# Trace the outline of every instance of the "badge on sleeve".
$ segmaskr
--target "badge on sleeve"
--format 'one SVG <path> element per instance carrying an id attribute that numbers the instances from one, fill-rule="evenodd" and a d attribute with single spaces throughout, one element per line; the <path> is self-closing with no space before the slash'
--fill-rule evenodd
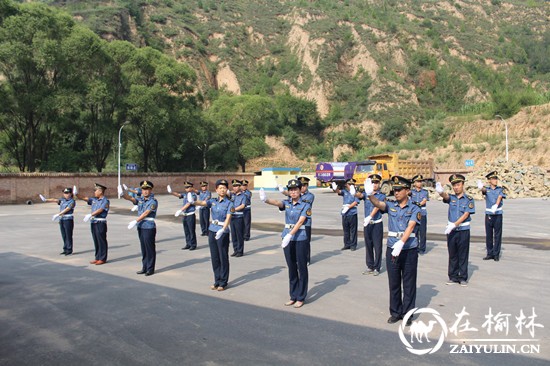
<path id="1" fill-rule="evenodd" d="M 150 208 L 150 210 L 155 210 L 156 208 L 155 204 L 152 204 Z"/>
<path id="2" fill-rule="evenodd" d="M 233 213 L 235 212 L 235 208 L 233 207 L 231 207 L 230 212 Z"/>
<path id="3" fill-rule="evenodd" d="M 422 217 L 421 213 L 419 211 L 417 214 L 417 220 L 420 221 Z"/>
<path id="4" fill-rule="evenodd" d="M 475 208 L 474 207 L 474 203 L 472 202 L 470 202 L 468 207 L 471 209 Z"/>
<path id="5" fill-rule="evenodd" d="M 306 215 L 308 216 L 311 216 L 312 212 L 311 209 L 309 209 L 306 211 Z"/>

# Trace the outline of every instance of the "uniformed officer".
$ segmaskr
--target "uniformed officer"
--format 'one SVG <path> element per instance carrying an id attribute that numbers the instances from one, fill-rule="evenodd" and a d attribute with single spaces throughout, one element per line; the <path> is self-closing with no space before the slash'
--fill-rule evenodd
<path id="1" fill-rule="evenodd" d="M 418 254 L 418 243 L 415 233 L 415 228 L 421 219 L 421 209 L 409 199 L 410 183 L 408 179 L 398 176 L 392 177 L 395 201 L 381 201 L 373 195 L 374 186 L 369 177 L 365 183 L 365 194 L 374 206 L 378 208 L 383 212 L 388 214 L 388 234 L 386 256 L 386 265 L 388 273 L 390 300 L 390 318 L 386 321 L 391 324 L 401 320 L 406 313 L 415 307 Z M 407 320 L 406 326 L 412 324 L 412 317 Z"/>
<path id="2" fill-rule="evenodd" d="M 382 213 L 378 207 L 374 206 L 365 193 L 357 192 L 356 196 L 360 199 L 364 200 L 365 217 L 363 222 L 364 230 L 364 235 L 366 251 L 366 264 L 367 268 L 362 274 L 366 275 L 373 274 L 375 277 L 379 275 L 381 268 L 383 233 L 383 226 Z M 386 202 L 386 195 L 380 192 L 380 184 L 382 177 L 378 174 L 371 174 L 369 177 L 373 185 L 373 196 L 382 202 Z"/>
<path id="3" fill-rule="evenodd" d="M 141 197 L 142 193 L 142 189 L 138 186 L 139 187 L 132 188 L 125 185 L 127 184 L 122 184 L 122 188 L 125 190 L 127 190 L 129 195 L 134 198 Z M 131 209 L 132 213 L 133 212 L 138 210 L 138 206 L 136 205 L 134 205 Z M 120 188 L 119 190 L 119 194 L 122 195 L 122 193 L 120 193 Z"/>
<path id="4" fill-rule="evenodd" d="M 449 205 L 448 214 L 448 223 L 445 232 L 447 236 L 447 241 L 449 257 L 448 272 L 449 279 L 445 284 L 450 285 L 459 283 L 461 286 L 466 287 L 468 278 L 468 265 L 470 241 L 470 229 L 471 215 L 475 213 L 475 205 L 473 197 L 465 194 L 464 187 L 465 177 L 460 174 L 452 174 L 449 179 L 455 194 L 447 194 L 442 187 L 441 183 L 437 182 L 436 186 L 436 190 L 443 199 L 443 202 Z"/>
<path id="5" fill-rule="evenodd" d="M 500 253 L 501 249 L 502 233 L 503 207 L 503 201 L 506 197 L 502 187 L 498 185 L 498 174 L 495 170 L 486 175 L 486 177 L 489 182 L 489 186 L 485 187 L 481 181 L 478 181 L 478 187 L 482 192 L 486 199 L 485 220 L 486 242 L 487 255 L 482 259 L 485 260 L 495 259 L 493 261 L 499 261 Z"/>
<path id="6" fill-rule="evenodd" d="M 245 207 L 243 211 L 244 236 L 244 241 L 249 241 L 250 237 L 251 221 L 251 202 L 252 192 L 248 189 L 249 181 L 245 179 L 241 181 L 241 190 L 245 196 L 246 200 Z"/>
<path id="7" fill-rule="evenodd" d="M 301 188 L 301 198 L 303 202 L 310 204 L 311 211 L 315 199 L 315 195 L 309 191 L 309 185 L 310 179 L 304 176 L 300 176 L 300 177 L 295 178 L 300 181 L 302 185 Z M 311 244 L 312 222 L 312 217 L 310 214 L 306 219 L 304 226 L 306 231 L 308 243 L 309 243 L 308 250 L 307 260 L 308 266 L 311 262 Z M 288 192 L 281 184 L 279 187 L 279 191 L 285 195 L 289 196 Z"/>
<path id="8" fill-rule="evenodd" d="M 202 206 L 195 207 L 199 210 L 199 221 L 201 229 L 201 236 L 208 236 L 208 229 L 210 218 L 210 210 L 206 209 L 202 209 Z M 211 192 L 208 189 L 208 182 L 204 181 L 200 181 L 200 190 L 198 199 L 202 201 L 208 201 L 212 196 Z"/>
<path id="9" fill-rule="evenodd" d="M 418 250 L 420 254 L 424 254 L 426 251 L 427 220 L 427 212 L 426 205 L 429 200 L 429 194 L 427 190 L 423 188 L 424 178 L 422 175 L 415 175 L 412 180 L 414 186 L 411 192 L 411 198 L 412 202 L 416 204 L 421 208 L 422 218 L 417 232 L 418 236 Z"/>
<path id="10" fill-rule="evenodd" d="M 309 203 L 304 202 L 301 198 L 301 189 L 302 183 L 297 179 L 292 179 L 288 181 L 287 188 L 289 196 L 288 200 L 280 201 L 267 198 L 262 188 L 260 191 L 260 198 L 263 202 L 278 207 L 280 211 L 285 211 L 285 225 L 282 235 L 282 245 L 289 272 L 289 286 L 290 300 L 283 305 L 287 306 L 293 306 L 298 309 L 303 306 L 307 297 L 308 283 L 308 272 L 307 259 L 309 243 L 304 225 L 308 217 L 311 216 L 311 207 Z"/>
<path id="11" fill-rule="evenodd" d="M 232 189 L 231 200 L 233 203 L 234 210 L 232 213 L 231 224 L 230 224 L 233 249 L 232 257 L 242 257 L 244 254 L 244 223 L 243 219 L 247 196 L 241 191 L 241 181 L 234 179 L 232 181 Z"/>
<path id="12" fill-rule="evenodd" d="M 182 249 L 187 250 L 188 249 L 192 251 L 196 249 L 197 245 L 196 232 L 195 206 L 190 202 L 198 200 L 193 188 L 193 183 L 186 181 L 183 185 L 186 193 L 179 193 L 174 191 L 173 192 L 169 184 L 167 187 L 167 191 L 174 196 L 183 199 L 183 204 L 180 210 L 175 213 L 175 216 L 183 215 L 182 224 L 183 226 L 186 244 Z"/>
<path id="13" fill-rule="evenodd" d="M 156 255 L 156 229 L 155 218 L 158 207 L 158 203 L 152 192 L 154 186 L 152 182 L 145 180 L 140 183 L 141 195 L 135 198 L 130 196 L 127 191 L 124 191 L 123 198 L 138 206 L 138 218 L 129 223 L 128 228 L 131 229 L 137 225 L 138 237 L 139 237 L 142 256 L 142 268 L 136 274 L 145 274 L 145 276 L 153 275 L 155 271 Z"/>
<path id="14" fill-rule="evenodd" d="M 92 238 L 93 238 L 95 250 L 95 259 L 89 262 L 90 264 L 101 265 L 107 262 L 108 249 L 107 234 L 107 217 L 109 210 L 110 202 L 104 195 L 107 188 L 100 184 L 96 183 L 94 189 L 94 197 L 90 197 L 79 195 L 76 186 L 73 187 L 73 191 L 77 198 L 84 200 L 91 206 L 91 213 L 86 215 L 84 219 L 85 222 L 90 221 L 91 225 Z"/>
<path id="15" fill-rule="evenodd" d="M 336 192 L 338 195 L 343 196 L 343 205 L 341 210 L 343 233 L 344 231 L 344 246 L 340 250 L 345 250 L 350 249 L 351 251 L 355 251 L 357 246 L 357 206 L 360 202 L 356 195 L 355 186 L 356 181 L 352 178 L 346 182 L 346 188 L 342 189 L 334 182 L 331 185 L 332 190 Z"/>
<path id="16" fill-rule="evenodd" d="M 43 202 L 56 202 L 59 206 L 59 213 L 53 215 L 52 220 L 55 221 L 59 221 L 59 225 L 64 245 L 63 246 L 63 251 L 59 254 L 67 256 L 73 254 L 73 236 L 74 224 L 73 215 L 76 204 L 73 195 L 73 189 L 68 187 L 63 190 L 63 197 L 58 199 L 52 198 L 46 198 L 40 194 L 39 196 Z"/>
<path id="17" fill-rule="evenodd" d="M 211 216 L 212 220 L 209 229 L 209 244 L 214 275 L 214 283 L 210 288 L 212 290 L 223 291 L 227 288 L 229 275 L 229 258 L 228 254 L 229 244 L 229 230 L 231 219 L 231 215 L 234 210 L 233 202 L 227 197 L 228 183 L 226 179 L 218 179 L 215 184 L 218 198 L 211 198 L 207 201 L 197 201 L 193 203 L 199 206 L 203 206 L 211 210 Z"/>

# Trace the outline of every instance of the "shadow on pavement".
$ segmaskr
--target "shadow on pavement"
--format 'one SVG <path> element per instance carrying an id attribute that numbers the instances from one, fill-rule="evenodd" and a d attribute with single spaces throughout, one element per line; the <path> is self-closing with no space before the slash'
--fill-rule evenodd
<path id="1" fill-rule="evenodd" d="M 251 271 L 245 275 L 244 275 L 228 282 L 231 287 L 236 287 L 258 279 L 266 278 L 281 272 L 286 267 L 282 266 L 276 266 L 271 268 L 267 268 Z"/>

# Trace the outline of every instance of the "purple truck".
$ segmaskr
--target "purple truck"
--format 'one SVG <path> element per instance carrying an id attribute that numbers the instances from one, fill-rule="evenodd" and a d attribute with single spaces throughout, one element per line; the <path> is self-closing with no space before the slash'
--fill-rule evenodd
<path id="1" fill-rule="evenodd" d="M 341 185 L 349 179 L 353 178 L 353 176 L 357 162 L 323 162 L 316 165 L 316 178 L 323 183 L 335 182 Z"/>

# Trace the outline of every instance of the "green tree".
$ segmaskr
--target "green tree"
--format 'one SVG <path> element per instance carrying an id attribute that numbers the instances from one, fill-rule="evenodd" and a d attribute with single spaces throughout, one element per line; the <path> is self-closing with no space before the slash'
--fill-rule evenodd
<path id="1" fill-rule="evenodd" d="M 226 158 L 225 163 L 234 165 L 238 164 L 241 168 L 242 172 L 246 172 L 246 162 L 253 158 L 264 155 L 269 150 L 264 141 L 268 126 L 277 122 L 278 116 L 273 100 L 270 98 L 252 95 L 232 96 L 224 95 L 217 99 L 205 113 L 205 117 L 214 123 L 220 139 L 212 148 L 218 149 L 223 147 Z"/>
<path id="2" fill-rule="evenodd" d="M 193 126 L 193 118 L 197 104 L 196 98 L 191 94 L 196 76 L 187 65 L 179 63 L 156 50 L 148 47 L 141 49 L 137 49 L 132 58 L 122 67 L 132 84 L 127 100 L 128 116 L 133 126 L 137 146 L 141 153 L 141 164 L 144 170 L 148 172 L 151 168 L 161 171 L 169 168 L 171 159 L 181 156 L 181 151 L 187 151 L 184 161 L 200 161 L 200 155 L 197 149 L 189 151 L 187 147 L 192 146 Z"/>
<path id="3" fill-rule="evenodd" d="M 18 166 L 20 170 L 34 172 L 47 157 L 55 135 L 54 131 L 56 124 L 64 115 L 63 96 L 67 88 L 70 88 L 72 75 L 68 73 L 66 55 L 63 51 L 63 42 L 70 33 L 74 25 L 71 17 L 40 4 L 22 4 L 13 15 L 3 18 L 0 30 L 0 73 L 4 78 L 0 90 L 0 97 L 3 101 L 0 112 L 3 116 L 0 120 L 4 146 Z M 3 10 L 10 5 L 5 2 L 1 2 Z"/>

